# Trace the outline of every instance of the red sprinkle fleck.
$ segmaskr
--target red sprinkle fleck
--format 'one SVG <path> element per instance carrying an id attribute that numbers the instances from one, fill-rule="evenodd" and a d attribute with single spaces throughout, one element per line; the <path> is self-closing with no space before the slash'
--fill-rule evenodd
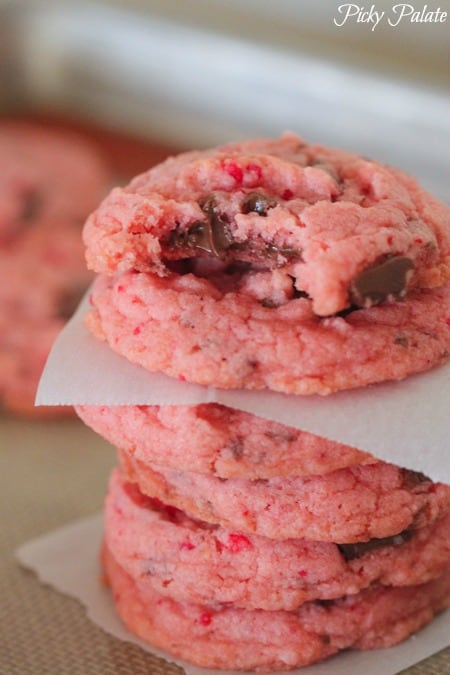
<path id="1" fill-rule="evenodd" d="M 308 576 L 308 572 L 307 571 L 302 569 L 302 570 L 299 571 L 299 576 L 304 578 L 304 577 Z"/>
<path id="2" fill-rule="evenodd" d="M 135 336 L 140 334 L 141 332 L 141 328 L 140 326 L 136 326 L 133 331 L 133 335 L 135 335 Z"/>
<path id="3" fill-rule="evenodd" d="M 123 285 L 118 285 L 117 287 L 117 291 L 120 292 L 124 292 L 125 288 Z"/>
<path id="4" fill-rule="evenodd" d="M 393 243 L 393 237 L 391 234 L 389 237 L 388 235 L 387 241 L 388 245 L 392 245 Z"/>
<path id="5" fill-rule="evenodd" d="M 237 183 L 242 183 L 243 177 L 243 172 L 241 168 L 235 162 L 231 161 L 223 161 L 223 167 L 226 172 L 235 179 Z"/>
<path id="6" fill-rule="evenodd" d="M 194 544 L 188 539 L 186 539 L 180 543 L 179 548 L 181 550 L 185 549 L 188 550 L 193 550 L 196 548 Z"/>
<path id="7" fill-rule="evenodd" d="M 237 533 L 230 533 L 228 537 L 228 542 L 226 547 L 229 551 L 233 553 L 237 553 L 243 550 L 247 550 L 253 548 L 251 541 L 245 535 Z"/>
<path id="8" fill-rule="evenodd" d="M 212 616 L 209 612 L 204 612 L 200 615 L 199 619 L 199 623 L 204 626 L 208 626 L 210 625 L 212 620 Z"/>
<path id="9" fill-rule="evenodd" d="M 179 376 L 178 374 L 178 380 L 182 381 L 186 381 L 186 377 L 184 375 L 180 374 Z"/>
<path id="10" fill-rule="evenodd" d="M 128 227 L 128 233 L 133 235 L 142 234 L 147 232 L 147 230 L 143 222 L 137 222 L 131 223 Z"/>
<path id="11" fill-rule="evenodd" d="M 285 201 L 292 199 L 293 195 L 293 193 L 290 189 L 286 189 L 282 194 L 282 199 L 287 200 Z"/>
<path id="12" fill-rule="evenodd" d="M 416 238 L 414 241 L 415 243 L 421 245 L 419 244 L 423 244 L 423 239 L 419 238 Z"/>
<path id="13" fill-rule="evenodd" d="M 446 319 L 446 323 L 450 328 L 450 317 L 449 317 L 447 318 Z"/>
<path id="14" fill-rule="evenodd" d="M 258 179 L 261 179 L 262 175 L 262 170 L 260 166 L 256 164 L 250 163 L 246 166 L 246 171 L 253 172 L 251 173 L 256 173 Z"/>

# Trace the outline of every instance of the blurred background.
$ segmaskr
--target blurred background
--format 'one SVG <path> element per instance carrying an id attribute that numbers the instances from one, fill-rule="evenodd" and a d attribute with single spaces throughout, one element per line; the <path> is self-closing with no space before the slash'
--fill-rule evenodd
<path id="1" fill-rule="evenodd" d="M 154 138 L 178 147 L 203 146 L 241 137 L 262 134 L 276 135 L 289 128 L 311 140 L 339 145 L 397 164 L 417 174 L 434 191 L 445 197 L 448 142 L 450 137 L 450 18 L 444 18 L 438 2 L 399 5 L 383 0 L 373 3 L 344 3 L 333 0 L 148 0 L 118 0 L 35 2 L 6 2 L 2 3 L 1 38 L 2 97 L 18 105 L 55 108 Z M 381 17 L 375 26 L 375 12 Z"/>

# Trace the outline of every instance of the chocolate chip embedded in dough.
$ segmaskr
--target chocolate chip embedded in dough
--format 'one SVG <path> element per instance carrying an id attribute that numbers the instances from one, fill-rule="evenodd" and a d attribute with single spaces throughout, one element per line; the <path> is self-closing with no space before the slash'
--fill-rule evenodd
<path id="1" fill-rule="evenodd" d="M 424 474 L 423 473 L 407 469 L 402 469 L 401 472 L 402 479 L 402 483 L 403 487 L 408 488 L 413 488 L 419 485 L 426 483 L 430 484 L 432 482 L 431 479 Z"/>
<path id="2" fill-rule="evenodd" d="M 407 529 L 396 535 L 383 538 L 375 538 L 368 541 L 350 544 L 341 544 L 337 547 L 346 561 L 352 560 L 361 556 L 373 550 L 387 546 L 399 546 L 411 539 L 413 533 Z"/>
<path id="3" fill-rule="evenodd" d="M 242 213 L 246 214 L 254 212 L 261 216 L 266 217 L 269 209 L 276 206 L 276 200 L 268 198 L 267 196 L 259 192 L 254 191 L 247 194 L 242 204 Z"/>
<path id="4" fill-rule="evenodd" d="M 231 242 L 218 222 L 213 223 L 209 221 L 197 221 L 190 226 L 183 238 L 183 242 L 186 247 L 192 249 L 199 249 L 219 258 L 223 257 L 225 251 L 231 244 Z"/>
<path id="5" fill-rule="evenodd" d="M 199 220 L 192 223 L 188 229 L 183 231 L 175 231 L 171 233 L 169 240 L 169 246 L 172 248 L 187 249 L 200 249 L 211 255 L 219 258 L 223 258 L 227 249 L 233 244 L 233 238 L 224 216 L 218 212 L 217 206 L 214 198 L 211 196 L 202 201 L 200 205 L 206 216 L 206 220 Z"/>
<path id="6" fill-rule="evenodd" d="M 400 299 L 405 297 L 410 276 L 411 276 L 414 269 L 414 263 L 408 258 L 404 256 L 395 256 L 364 270 L 352 283 L 350 287 L 350 301 L 354 304 L 360 307 L 368 307 L 386 300 Z"/>

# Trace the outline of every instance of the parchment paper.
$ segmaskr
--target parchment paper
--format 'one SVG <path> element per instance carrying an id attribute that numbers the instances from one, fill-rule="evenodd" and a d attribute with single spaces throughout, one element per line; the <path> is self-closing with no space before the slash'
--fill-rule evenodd
<path id="1" fill-rule="evenodd" d="M 215 402 L 246 411 L 353 446 L 371 453 L 380 459 L 424 473 L 434 480 L 450 483 L 450 419 L 448 397 L 450 378 L 450 363 L 422 374 L 411 376 L 400 382 L 385 383 L 325 396 L 290 396 L 267 391 L 224 390 L 181 382 L 161 374 L 150 373 L 113 352 L 108 346 L 92 337 L 84 327 L 83 320 L 88 304 L 87 295 L 76 313 L 56 341 L 42 376 L 36 399 L 38 405 L 80 404 L 103 405 L 192 405 L 204 402 Z"/>
<path id="2" fill-rule="evenodd" d="M 99 552 L 102 534 L 102 516 L 98 515 L 78 521 L 24 545 L 17 551 L 17 558 L 25 566 L 35 571 L 41 581 L 78 600 L 85 606 L 89 618 L 106 631 L 116 637 L 139 645 L 144 649 L 183 667 L 187 675 L 240 675 L 230 671 L 215 671 L 191 666 L 149 646 L 126 629 L 116 614 L 110 592 L 100 582 Z M 394 648 L 365 652 L 346 652 L 320 664 L 292 671 L 292 675 L 345 675 L 381 675 L 393 675 L 448 646 L 450 639 L 450 611 L 449 609 L 416 635 Z"/>

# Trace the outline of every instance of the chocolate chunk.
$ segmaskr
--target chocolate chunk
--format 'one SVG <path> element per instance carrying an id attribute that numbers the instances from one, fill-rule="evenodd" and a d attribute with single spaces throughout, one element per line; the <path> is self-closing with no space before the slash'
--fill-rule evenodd
<path id="1" fill-rule="evenodd" d="M 42 199 L 40 194 L 36 190 L 32 190 L 27 193 L 24 200 L 21 212 L 19 219 L 22 224 L 27 224 L 32 222 L 38 216 L 40 211 L 42 207 Z"/>
<path id="2" fill-rule="evenodd" d="M 424 483 L 432 483 L 431 479 L 422 473 L 407 469 L 402 469 L 401 473 L 402 477 L 402 485 L 406 488 L 413 488 Z"/>
<path id="3" fill-rule="evenodd" d="M 280 255 L 284 258 L 290 260 L 296 259 L 301 261 L 301 250 L 290 247 L 279 247 L 273 244 L 265 244 L 264 249 L 262 253 L 263 257 L 270 258 L 277 260 Z"/>
<path id="4" fill-rule="evenodd" d="M 353 304 L 362 307 L 368 307 L 386 300 L 400 299 L 405 297 L 409 278 L 414 268 L 414 264 L 409 258 L 402 256 L 396 256 L 390 258 L 363 271 L 352 283 L 350 289 L 350 299 Z"/>
<path id="5" fill-rule="evenodd" d="M 201 220 L 194 222 L 186 231 L 178 231 L 172 232 L 169 241 L 169 247 L 176 248 L 199 249 L 219 258 L 223 258 L 227 249 L 232 245 L 233 239 L 225 218 L 218 210 L 217 205 L 213 196 L 209 196 L 199 204 L 206 215 L 206 220 Z"/>
<path id="6" fill-rule="evenodd" d="M 407 337 L 400 335 L 398 336 L 396 336 L 394 340 L 394 343 L 406 348 L 409 344 L 409 341 Z"/>
<path id="7" fill-rule="evenodd" d="M 276 201 L 259 192 L 254 191 L 247 194 L 242 204 L 242 212 L 245 214 L 252 212 L 258 213 L 261 216 L 266 217 L 269 209 L 276 206 Z"/>
<path id="8" fill-rule="evenodd" d="M 346 561 L 352 560 L 361 556 L 375 549 L 387 546 L 399 546 L 410 540 L 412 536 L 412 532 L 407 529 L 396 535 L 389 537 L 372 539 L 366 542 L 362 542 L 350 544 L 341 544 L 337 546 Z"/>
<path id="9" fill-rule="evenodd" d="M 219 258 L 224 257 L 225 251 L 231 246 L 233 239 L 225 223 L 217 218 L 213 218 L 206 221 L 196 221 L 185 231 L 181 232 L 177 231 L 172 233 L 169 240 L 169 246 L 173 248 L 190 249 L 199 249 L 204 251 Z"/>
<path id="10" fill-rule="evenodd" d="M 279 303 L 278 303 L 274 301 L 270 298 L 263 298 L 260 302 L 260 303 L 263 307 L 271 309 L 275 308 L 279 306 Z"/>

